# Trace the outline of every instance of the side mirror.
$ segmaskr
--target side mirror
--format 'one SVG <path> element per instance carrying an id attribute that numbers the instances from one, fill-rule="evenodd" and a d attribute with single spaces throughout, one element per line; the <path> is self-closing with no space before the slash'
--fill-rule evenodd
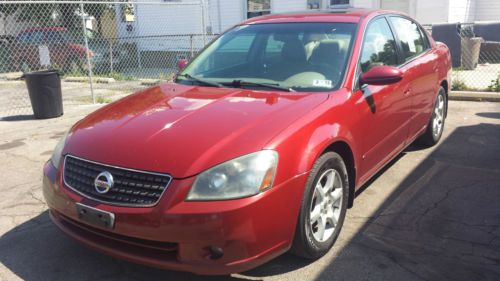
<path id="1" fill-rule="evenodd" d="M 389 66 L 375 66 L 361 76 L 359 81 L 361 85 L 387 85 L 397 83 L 403 79 L 403 72 L 399 69 L 395 67 Z"/>
<path id="2" fill-rule="evenodd" d="M 179 59 L 177 62 L 177 67 L 178 71 L 179 71 L 183 70 L 188 64 L 190 62 L 186 59 Z"/>

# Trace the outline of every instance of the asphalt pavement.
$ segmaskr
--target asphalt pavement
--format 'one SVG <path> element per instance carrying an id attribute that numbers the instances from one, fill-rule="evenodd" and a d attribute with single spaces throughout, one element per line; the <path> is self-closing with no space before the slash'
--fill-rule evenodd
<path id="1" fill-rule="evenodd" d="M 41 191 L 42 165 L 49 157 L 58 139 L 73 123 L 98 107 L 94 106 L 77 106 L 66 108 L 64 117 L 48 120 L 33 120 L 28 116 L 19 116 L 0 122 L 0 166 L 2 183 L 0 189 L 0 280 L 259 280 L 440 280 L 466 281 L 487 280 L 500 280 L 500 103 L 451 101 L 443 139 L 438 146 L 430 149 L 411 146 L 359 192 L 353 208 L 349 210 L 343 230 L 334 248 L 324 257 L 314 262 L 302 260 L 287 254 L 249 272 L 220 277 L 203 277 L 181 272 L 163 271 L 118 260 L 90 250 L 68 238 L 50 222 Z"/>

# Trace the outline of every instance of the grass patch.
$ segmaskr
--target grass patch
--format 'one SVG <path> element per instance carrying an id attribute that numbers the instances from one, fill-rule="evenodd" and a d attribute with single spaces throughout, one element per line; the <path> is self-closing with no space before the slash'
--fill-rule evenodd
<path id="1" fill-rule="evenodd" d="M 125 75 L 121 73 L 117 72 L 111 72 L 111 73 L 103 75 L 97 75 L 96 77 L 112 78 L 116 80 L 117 81 L 129 81 L 138 80 L 138 78 L 130 75 Z"/>
<path id="2" fill-rule="evenodd" d="M 159 76 L 159 80 L 166 81 L 172 81 L 174 78 L 176 74 L 177 73 L 171 72 L 167 74 L 163 73 L 160 73 Z"/>
<path id="3" fill-rule="evenodd" d="M 101 96 L 97 96 L 96 99 L 96 103 L 102 103 L 100 104 L 106 103 L 110 103 L 111 101 L 111 99 Z"/>
<path id="4" fill-rule="evenodd" d="M 118 72 L 110 72 L 112 73 L 102 74 L 97 74 L 93 73 L 93 77 L 96 78 L 112 78 L 116 80 L 117 81 L 131 81 L 138 80 L 138 78 L 130 75 L 126 75 L 122 73 Z M 68 77 L 88 77 L 88 73 L 81 71 L 68 71 L 70 72 L 65 72 L 63 76 Z"/>

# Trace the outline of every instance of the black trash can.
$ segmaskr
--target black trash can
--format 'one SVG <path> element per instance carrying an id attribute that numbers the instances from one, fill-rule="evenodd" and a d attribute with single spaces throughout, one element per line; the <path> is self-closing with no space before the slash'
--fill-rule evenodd
<path id="1" fill-rule="evenodd" d="M 22 78 L 25 79 L 28 90 L 31 103 L 35 118 L 42 119 L 54 118 L 63 115 L 63 110 L 61 86 L 60 73 L 56 70 L 46 70 L 44 71 L 37 71 L 23 74 Z"/>

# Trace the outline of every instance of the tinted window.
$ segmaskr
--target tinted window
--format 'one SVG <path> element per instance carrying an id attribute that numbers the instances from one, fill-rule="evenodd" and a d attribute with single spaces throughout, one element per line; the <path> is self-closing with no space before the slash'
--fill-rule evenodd
<path id="1" fill-rule="evenodd" d="M 43 38 L 44 36 L 43 32 L 37 31 L 33 31 L 35 32 L 26 32 L 19 35 L 18 34 L 17 40 L 19 43 L 28 44 L 40 44 L 43 42 Z"/>
<path id="2" fill-rule="evenodd" d="M 383 65 L 387 65 L 394 66 L 398 64 L 396 46 L 394 37 L 385 18 L 378 18 L 369 25 L 365 35 L 361 56 L 361 68 L 364 73 L 374 66 Z"/>
<path id="3" fill-rule="evenodd" d="M 214 67 L 219 69 L 221 68 L 225 68 L 246 63 L 248 58 L 248 52 L 255 38 L 255 34 L 248 34 L 233 38 L 225 43 L 215 54 L 214 62 L 215 62 Z"/>
<path id="4" fill-rule="evenodd" d="M 276 23 L 274 24 L 255 24 L 235 27 L 220 37 L 202 52 L 182 73 L 220 83 L 230 83 L 235 80 L 258 83 L 265 83 L 292 88 L 298 91 L 326 91 L 331 90 L 339 86 L 346 66 L 356 25 L 349 23 Z M 181 75 L 177 81 L 183 83 L 192 83 L 187 79 L 183 80 Z"/>
<path id="5" fill-rule="evenodd" d="M 23 33 L 19 34 L 17 38 L 17 42 L 25 44 L 29 43 L 30 37 L 31 37 L 31 33 L 27 32 L 28 33 Z"/>
<path id="6" fill-rule="evenodd" d="M 65 32 L 57 31 L 49 31 L 47 35 L 47 39 L 49 43 L 59 43 L 67 41 Z"/>
<path id="7" fill-rule="evenodd" d="M 269 36 L 267 41 L 265 53 L 266 57 L 271 57 L 279 55 L 281 53 L 284 43 L 283 41 L 279 41 L 274 39 L 274 36 Z"/>
<path id="8" fill-rule="evenodd" d="M 416 56 L 424 52 L 427 48 L 426 39 L 417 24 L 407 19 L 399 17 L 391 17 L 390 19 L 395 29 L 397 35 L 401 43 L 402 48 L 405 61 L 407 61 Z"/>

